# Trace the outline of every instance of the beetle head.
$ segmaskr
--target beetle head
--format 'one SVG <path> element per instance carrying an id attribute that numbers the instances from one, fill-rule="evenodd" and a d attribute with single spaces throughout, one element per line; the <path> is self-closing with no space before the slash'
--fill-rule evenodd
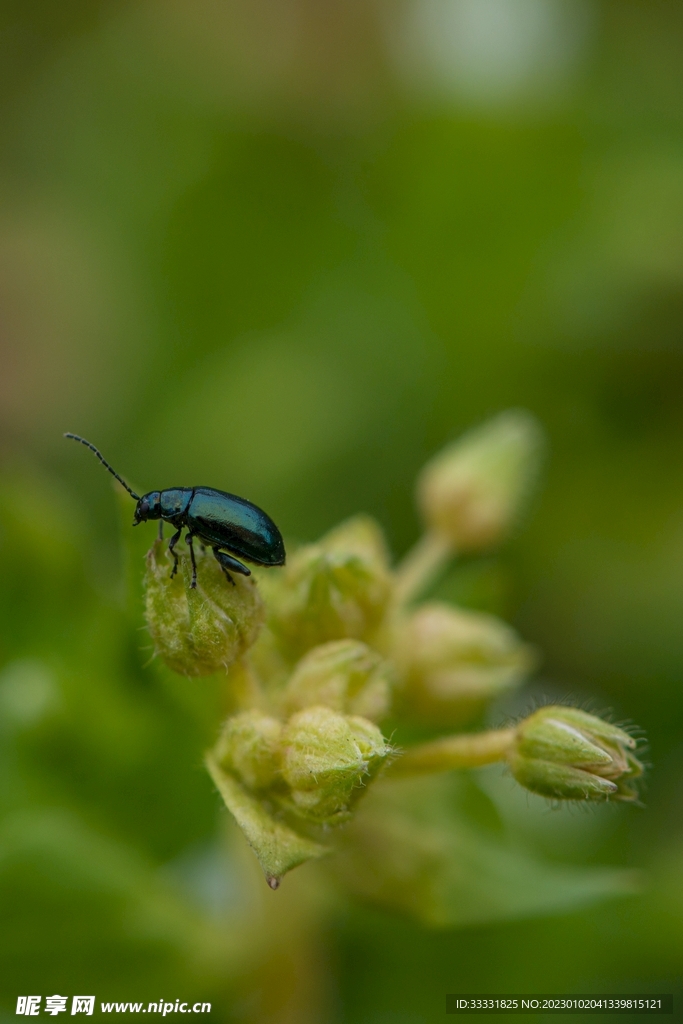
<path id="1" fill-rule="evenodd" d="M 160 519 L 162 515 L 160 491 L 152 491 L 142 496 L 139 500 L 136 507 L 134 517 L 134 525 L 138 525 L 140 522 L 152 519 Z"/>

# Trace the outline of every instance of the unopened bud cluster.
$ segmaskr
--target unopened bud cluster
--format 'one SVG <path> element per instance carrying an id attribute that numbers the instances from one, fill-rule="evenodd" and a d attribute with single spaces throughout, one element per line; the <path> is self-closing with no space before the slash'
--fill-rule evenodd
<path id="1" fill-rule="evenodd" d="M 317 824 L 332 825 L 347 821 L 354 803 L 390 756 L 391 749 L 374 720 L 384 717 L 389 709 L 392 669 L 387 661 L 361 641 L 341 640 L 317 646 L 299 661 L 277 702 L 279 717 L 252 710 L 228 718 L 214 753 L 219 765 L 236 776 L 248 789 L 265 795 L 289 813 Z"/>
<path id="2" fill-rule="evenodd" d="M 510 411 L 468 434 L 430 461 L 418 479 L 417 495 L 426 533 L 402 564 L 392 568 L 381 528 L 366 515 L 349 519 L 315 543 L 292 551 L 284 568 L 258 571 L 229 583 L 213 557 L 197 547 L 197 589 L 191 589 L 191 560 L 179 545 L 180 571 L 171 578 L 172 560 L 162 542 L 156 542 L 147 557 L 146 616 L 157 654 L 173 670 L 189 677 L 222 672 L 233 709 L 206 764 L 270 879 L 322 851 L 308 833 L 348 821 L 360 797 L 402 752 L 391 747 L 377 723 L 392 722 L 388 734 L 407 726 L 437 738 L 406 750 L 403 773 L 447 770 L 504 760 L 521 786 L 556 800 L 634 800 L 642 766 L 635 755 L 635 741 L 623 730 L 575 708 L 553 706 L 539 709 L 517 726 L 486 733 L 443 736 L 448 729 L 476 719 L 494 699 L 521 685 L 535 667 L 537 655 L 509 626 L 493 616 L 418 597 L 458 552 L 479 552 L 497 546 L 513 529 L 537 472 L 542 443 L 539 428 L 529 414 Z"/>
<path id="3" fill-rule="evenodd" d="M 236 776 L 250 790 L 265 793 L 283 809 L 301 818 L 318 824 L 335 825 L 348 819 L 354 803 L 385 762 L 391 751 L 378 727 L 364 717 L 341 714 L 323 705 L 314 705 L 294 714 L 284 722 L 254 711 L 245 712 L 231 718 L 226 722 L 215 752 L 219 765 Z"/>

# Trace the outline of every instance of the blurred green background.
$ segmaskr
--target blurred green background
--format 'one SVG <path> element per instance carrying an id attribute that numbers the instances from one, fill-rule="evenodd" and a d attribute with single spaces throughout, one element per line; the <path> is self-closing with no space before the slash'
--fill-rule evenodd
<path id="1" fill-rule="evenodd" d="M 674 0 L 328 0 L 21 0 L 0 3 L 0 741 L 1 998 L 9 1020 L 18 994 L 95 993 L 99 999 L 210 998 L 213 1019 L 336 1024 L 421 1024 L 442 1019 L 445 992 L 673 991 L 683 1000 L 683 10 Z M 358 509 L 379 517 L 398 558 L 418 536 L 412 481 L 425 458 L 463 429 L 511 405 L 527 407 L 542 421 L 550 441 L 544 483 L 522 532 L 498 556 L 465 563 L 441 585 L 454 600 L 503 615 L 545 654 L 540 676 L 517 705 L 496 710 L 495 722 L 541 696 L 587 698 L 647 731 L 652 762 L 645 808 L 554 811 L 486 775 L 510 833 L 549 861 L 628 866 L 643 871 L 643 892 L 561 915 L 437 931 L 342 896 L 322 912 L 297 871 L 275 895 L 247 877 L 217 838 L 230 827 L 200 763 L 215 730 L 221 701 L 212 681 L 174 679 L 153 665 L 138 606 L 125 601 L 120 522 L 109 482 L 92 458 L 60 438 L 65 429 L 88 436 L 139 489 L 201 482 L 243 494 L 267 509 L 290 539 L 310 540 Z"/>

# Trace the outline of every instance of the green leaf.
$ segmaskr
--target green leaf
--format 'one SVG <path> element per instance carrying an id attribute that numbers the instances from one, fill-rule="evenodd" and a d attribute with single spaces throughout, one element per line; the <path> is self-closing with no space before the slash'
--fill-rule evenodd
<path id="1" fill-rule="evenodd" d="M 274 818 L 257 798 L 253 796 L 232 776 L 221 769 L 210 753 L 206 758 L 206 766 L 228 809 L 231 813 L 254 851 L 271 888 L 278 888 L 281 879 L 288 871 L 311 859 L 320 857 L 329 852 L 328 848 L 310 840 Z"/>
<path id="2" fill-rule="evenodd" d="M 585 868 L 544 862 L 517 843 L 489 835 L 472 825 L 457 809 L 457 780 L 447 776 L 385 782 L 368 794 L 353 823 L 346 829 L 334 867 L 344 883 L 362 898 L 409 914 L 432 927 L 456 927 L 570 911 L 611 896 L 637 892 L 639 882 L 634 872 L 605 868 Z"/>

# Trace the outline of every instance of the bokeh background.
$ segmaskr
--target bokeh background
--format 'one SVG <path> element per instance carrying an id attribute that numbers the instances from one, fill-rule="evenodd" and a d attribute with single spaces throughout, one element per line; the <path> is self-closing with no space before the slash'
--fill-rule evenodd
<path id="1" fill-rule="evenodd" d="M 99 999 L 206 998 L 214 1020 L 337 1024 L 421 1024 L 442 1019 L 445 992 L 673 991 L 683 1000 L 683 14 L 676 0 L 136 0 L 3 0 L 0 9 L 0 735 L 1 998 L 8 1021 L 18 994 L 96 993 Z M 345 896 L 312 896 L 296 871 L 277 894 L 251 890 L 241 852 L 224 853 L 231 828 L 200 762 L 221 713 L 214 683 L 174 679 L 152 663 L 137 604 L 124 596 L 143 563 L 121 554 L 121 523 L 109 481 L 90 455 L 61 440 L 64 429 L 87 435 L 139 489 L 202 482 L 244 494 L 266 508 L 292 540 L 307 541 L 359 509 L 379 517 L 398 558 L 418 536 L 412 482 L 424 459 L 466 427 L 515 405 L 531 409 L 547 430 L 549 450 L 543 482 L 524 528 L 500 554 L 462 564 L 440 587 L 461 604 L 502 614 L 544 653 L 541 671 L 525 697 L 574 695 L 646 729 L 652 764 L 644 808 L 551 811 L 502 782 L 485 782 L 507 830 L 548 862 L 625 866 L 639 871 L 641 893 L 549 914 L 430 931 L 407 917 Z"/>

